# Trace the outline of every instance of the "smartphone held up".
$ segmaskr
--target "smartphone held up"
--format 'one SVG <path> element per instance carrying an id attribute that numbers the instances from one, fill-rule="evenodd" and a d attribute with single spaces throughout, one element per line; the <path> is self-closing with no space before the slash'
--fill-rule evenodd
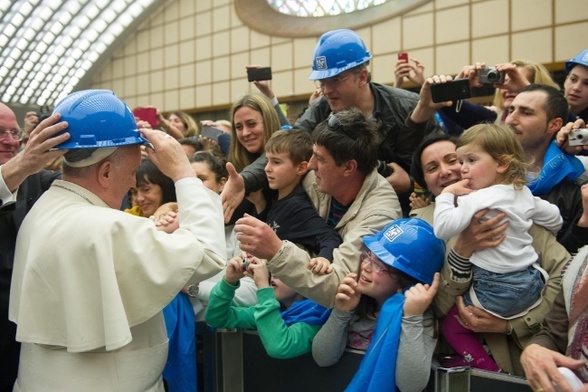
<path id="1" fill-rule="evenodd" d="M 247 70 L 248 80 L 249 82 L 258 81 L 271 80 L 272 78 L 272 72 L 271 67 L 259 67 L 255 68 L 248 68 Z"/>
<path id="2" fill-rule="evenodd" d="M 436 103 L 448 101 L 454 101 L 466 99 L 471 97 L 471 92 L 468 79 L 457 79 L 449 82 L 431 85 L 431 91 L 432 101 Z"/>

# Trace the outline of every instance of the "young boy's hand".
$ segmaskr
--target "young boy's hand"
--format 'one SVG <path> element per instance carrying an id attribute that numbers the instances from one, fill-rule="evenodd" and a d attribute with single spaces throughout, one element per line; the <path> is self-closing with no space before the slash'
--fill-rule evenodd
<path id="1" fill-rule="evenodd" d="M 240 256 L 236 256 L 228 261 L 225 273 L 225 278 L 224 278 L 226 282 L 232 285 L 236 285 L 239 280 L 245 276 L 243 269 L 243 258 Z"/>
<path id="2" fill-rule="evenodd" d="M 258 289 L 265 288 L 270 286 L 269 281 L 269 272 L 266 264 L 266 260 L 250 256 L 250 261 L 246 271 L 245 270 L 245 275 L 252 277 Z"/>
<path id="3" fill-rule="evenodd" d="M 333 271 L 330 261 L 325 258 L 321 257 L 311 258 L 307 268 L 315 275 L 322 275 L 330 273 Z"/>
<path id="4" fill-rule="evenodd" d="M 339 286 L 335 299 L 335 306 L 338 310 L 348 312 L 353 311 L 357 306 L 359 302 L 361 295 L 357 290 L 357 273 L 349 273 L 343 280 Z"/>

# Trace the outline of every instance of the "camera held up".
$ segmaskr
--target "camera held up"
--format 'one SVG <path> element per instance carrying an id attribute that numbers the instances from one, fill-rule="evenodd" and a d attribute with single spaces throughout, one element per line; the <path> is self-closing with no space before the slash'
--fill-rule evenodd
<path id="1" fill-rule="evenodd" d="M 575 129 L 570 132 L 568 141 L 570 146 L 580 146 L 587 145 L 588 143 L 588 129 L 584 128 L 579 128 L 581 129 Z"/>
<path id="2" fill-rule="evenodd" d="M 505 71 L 499 71 L 494 67 L 483 67 L 478 72 L 478 82 L 482 84 L 503 84 L 505 80 Z"/>
<path id="3" fill-rule="evenodd" d="M 51 116 L 52 112 L 52 110 L 46 105 L 44 105 L 40 107 L 39 112 L 36 113 L 39 122 L 40 122 Z"/>

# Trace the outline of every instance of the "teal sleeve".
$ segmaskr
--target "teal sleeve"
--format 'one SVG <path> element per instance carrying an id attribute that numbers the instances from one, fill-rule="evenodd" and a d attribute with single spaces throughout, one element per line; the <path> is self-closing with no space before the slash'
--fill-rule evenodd
<path id="1" fill-rule="evenodd" d="M 258 303 L 255 307 L 255 316 L 258 333 L 267 352 L 270 357 L 281 359 L 293 358 L 304 354 L 310 352 L 312 345 L 312 340 L 319 330 L 321 325 L 314 326 L 303 322 L 295 323 L 287 327 L 281 315 L 280 304 L 276 299 L 272 287 L 257 290 Z"/>
<path id="2" fill-rule="evenodd" d="M 234 286 L 221 279 L 213 288 L 211 292 L 205 314 L 205 318 L 208 324 L 217 328 L 235 328 L 256 329 L 254 313 L 255 310 L 253 306 L 249 307 L 239 307 L 230 305 L 236 291 L 241 284 Z"/>

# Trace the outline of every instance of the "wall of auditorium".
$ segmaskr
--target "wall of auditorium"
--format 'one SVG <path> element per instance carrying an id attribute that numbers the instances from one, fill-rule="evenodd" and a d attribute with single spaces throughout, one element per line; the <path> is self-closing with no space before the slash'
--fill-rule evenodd
<path id="1" fill-rule="evenodd" d="M 287 38 L 261 33 L 249 27 L 238 17 L 233 0 L 169 0 L 120 47 L 93 78 L 92 88 L 111 88 L 131 106 L 153 105 L 163 111 L 182 110 L 193 113 L 226 109 L 239 96 L 255 88 L 246 81 L 245 64 L 272 65 L 274 76 L 272 87 L 282 102 L 306 99 L 315 86 L 307 78 L 311 68 L 313 50 L 318 37 Z M 527 59 L 543 63 L 554 69 L 563 68 L 562 62 L 586 47 L 585 37 L 588 30 L 588 0 L 432 0 L 406 13 L 356 29 L 373 54 L 371 69 L 374 81 L 393 84 L 393 71 L 398 51 L 408 51 L 410 56 L 420 59 L 426 66 L 426 75 L 437 73 L 456 74 L 463 65 L 481 61 L 492 64 L 514 59 Z"/>

